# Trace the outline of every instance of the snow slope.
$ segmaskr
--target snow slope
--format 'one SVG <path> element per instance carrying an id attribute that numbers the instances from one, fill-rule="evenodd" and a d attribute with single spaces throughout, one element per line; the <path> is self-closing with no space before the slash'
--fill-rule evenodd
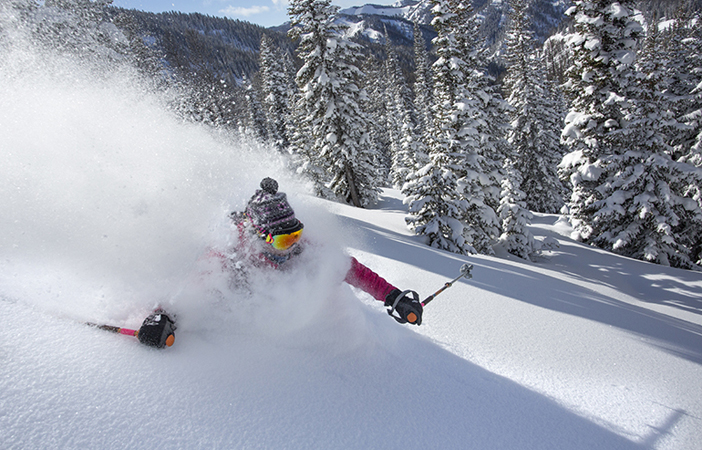
<path id="1" fill-rule="evenodd" d="M 398 191 L 386 190 L 377 209 L 360 210 L 310 197 L 307 188 L 287 175 L 269 149 L 178 121 L 128 73 L 104 77 L 69 69 L 69 62 L 47 65 L 24 53 L 5 57 L 0 68 L 0 368 L 0 449 L 80 448 L 471 449 L 698 449 L 702 438 L 702 274 L 633 261 L 578 244 L 568 238 L 569 229 L 554 216 L 537 216 L 531 229 L 537 236 L 554 236 L 562 246 L 533 264 L 506 257 L 462 257 L 426 247 L 403 227 L 404 208 Z M 311 244 L 298 265 L 288 272 L 259 274 L 249 292 L 228 289 L 220 274 L 200 258 L 210 246 L 226 246 L 229 236 L 226 212 L 242 207 L 263 176 L 276 176 L 302 221 Z M 473 280 L 460 280 L 427 307 L 422 327 L 402 326 L 391 320 L 376 301 L 342 283 L 350 253 L 400 288 L 416 289 L 424 297 L 439 289 L 467 260 L 475 265 Z M 166 350 L 147 349 L 131 338 L 107 333 L 80 324 L 88 320 L 135 328 L 157 303 L 178 314 L 177 344 Z"/>

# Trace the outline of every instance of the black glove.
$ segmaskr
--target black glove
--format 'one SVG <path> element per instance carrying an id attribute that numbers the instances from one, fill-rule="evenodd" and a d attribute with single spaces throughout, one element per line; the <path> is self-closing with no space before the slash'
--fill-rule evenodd
<path id="1" fill-rule="evenodd" d="M 150 346 L 160 348 L 173 345 L 175 337 L 174 334 L 176 327 L 175 323 L 163 310 L 159 309 L 147 317 L 143 322 L 138 332 L 137 337 L 141 343 Z"/>
<path id="2" fill-rule="evenodd" d="M 398 289 L 395 289 L 386 296 L 385 305 L 389 307 L 388 314 L 394 318 L 398 323 L 410 323 L 420 325 L 422 320 L 423 307 L 420 302 L 417 292 L 408 290 L 403 292 Z"/>

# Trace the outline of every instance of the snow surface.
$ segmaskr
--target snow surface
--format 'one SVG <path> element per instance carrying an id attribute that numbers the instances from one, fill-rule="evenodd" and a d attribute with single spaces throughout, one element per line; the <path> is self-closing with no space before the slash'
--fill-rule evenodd
<path id="1" fill-rule="evenodd" d="M 101 81 L 60 64 L 31 71 L 38 61 L 25 58 L 0 65 L 0 335 L 0 449 L 159 448 L 390 449 L 699 449 L 702 433 L 702 274 L 625 259 L 569 240 L 570 227 L 552 215 L 535 215 L 530 231 L 538 238 L 554 237 L 561 247 L 533 264 L 504 255 L 463 257 L 427 247 L 404 227 L 405 206 L 398 191 L 384 190 L 377 208 L 363 210 L 312 198 L 307 187 L 287 175 L 270 150 L 177 121 L 160 102 L 122 74 Z M 208 247 L 228 244 L 227 212 L 242 207 L 264 175 L 276 177 L 302 221 L 311 244 L 298 265 L 288 272 L 259 274 L 249 293 L 229 290 L 216 271 L 207 274 L 200 259 Z M 397 286 L 427 296 L 455 277 L 464 261 L 475 265 L 473 280 L 460 280 L 426 307 L 422 327 L 397 325 L 375 300 L 341 282 L 351 254 Z M 88 320 L 135 328 L 157 303 L 179 315 L 176 345 L 163 351 L 146 348 L 133 339 L 81 325 Z"/>

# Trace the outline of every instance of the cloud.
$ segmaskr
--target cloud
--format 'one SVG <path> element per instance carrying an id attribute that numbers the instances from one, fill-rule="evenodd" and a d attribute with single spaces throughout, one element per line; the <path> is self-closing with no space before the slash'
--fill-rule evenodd
<path id="1" fill-rule="evenodd" d="M 218 12 L 227 16 L 243 17 L 247 17 L 258 14 L 264 13 L 270 11 L 270 7 L 266 6 L 237 7 L 231 6 L 226 7 Z"/>

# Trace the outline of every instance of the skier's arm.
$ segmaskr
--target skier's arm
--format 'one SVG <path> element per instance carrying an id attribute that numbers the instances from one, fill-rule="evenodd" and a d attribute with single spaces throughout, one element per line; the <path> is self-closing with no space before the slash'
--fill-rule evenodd
<path id="1" fill-rule="evenodd" d="M 360 263 L 353 256 L 351 259 L 351 267 L 346 276 L 345 281 L 351 285 L 361 289 L 380 301 L 384 302 L 385 306 L 390 307 L 389 312 L 391 316 L 401 323 L 421 324 L 423 308 L 418 299 L 416 292 L 410 291 L 401 291 L 374 272 L 370 269 Z"/>
<path id="2" fill-rule="evenodd" d="M 385 302 L 387 295 L 397 288 L 389 283 L 384 279 L 370 269 L 359 263 L 353 256 L 351 259 L 351 267 L 346 275 L 345 282 L 366 292 L 377 300 Z"/>

